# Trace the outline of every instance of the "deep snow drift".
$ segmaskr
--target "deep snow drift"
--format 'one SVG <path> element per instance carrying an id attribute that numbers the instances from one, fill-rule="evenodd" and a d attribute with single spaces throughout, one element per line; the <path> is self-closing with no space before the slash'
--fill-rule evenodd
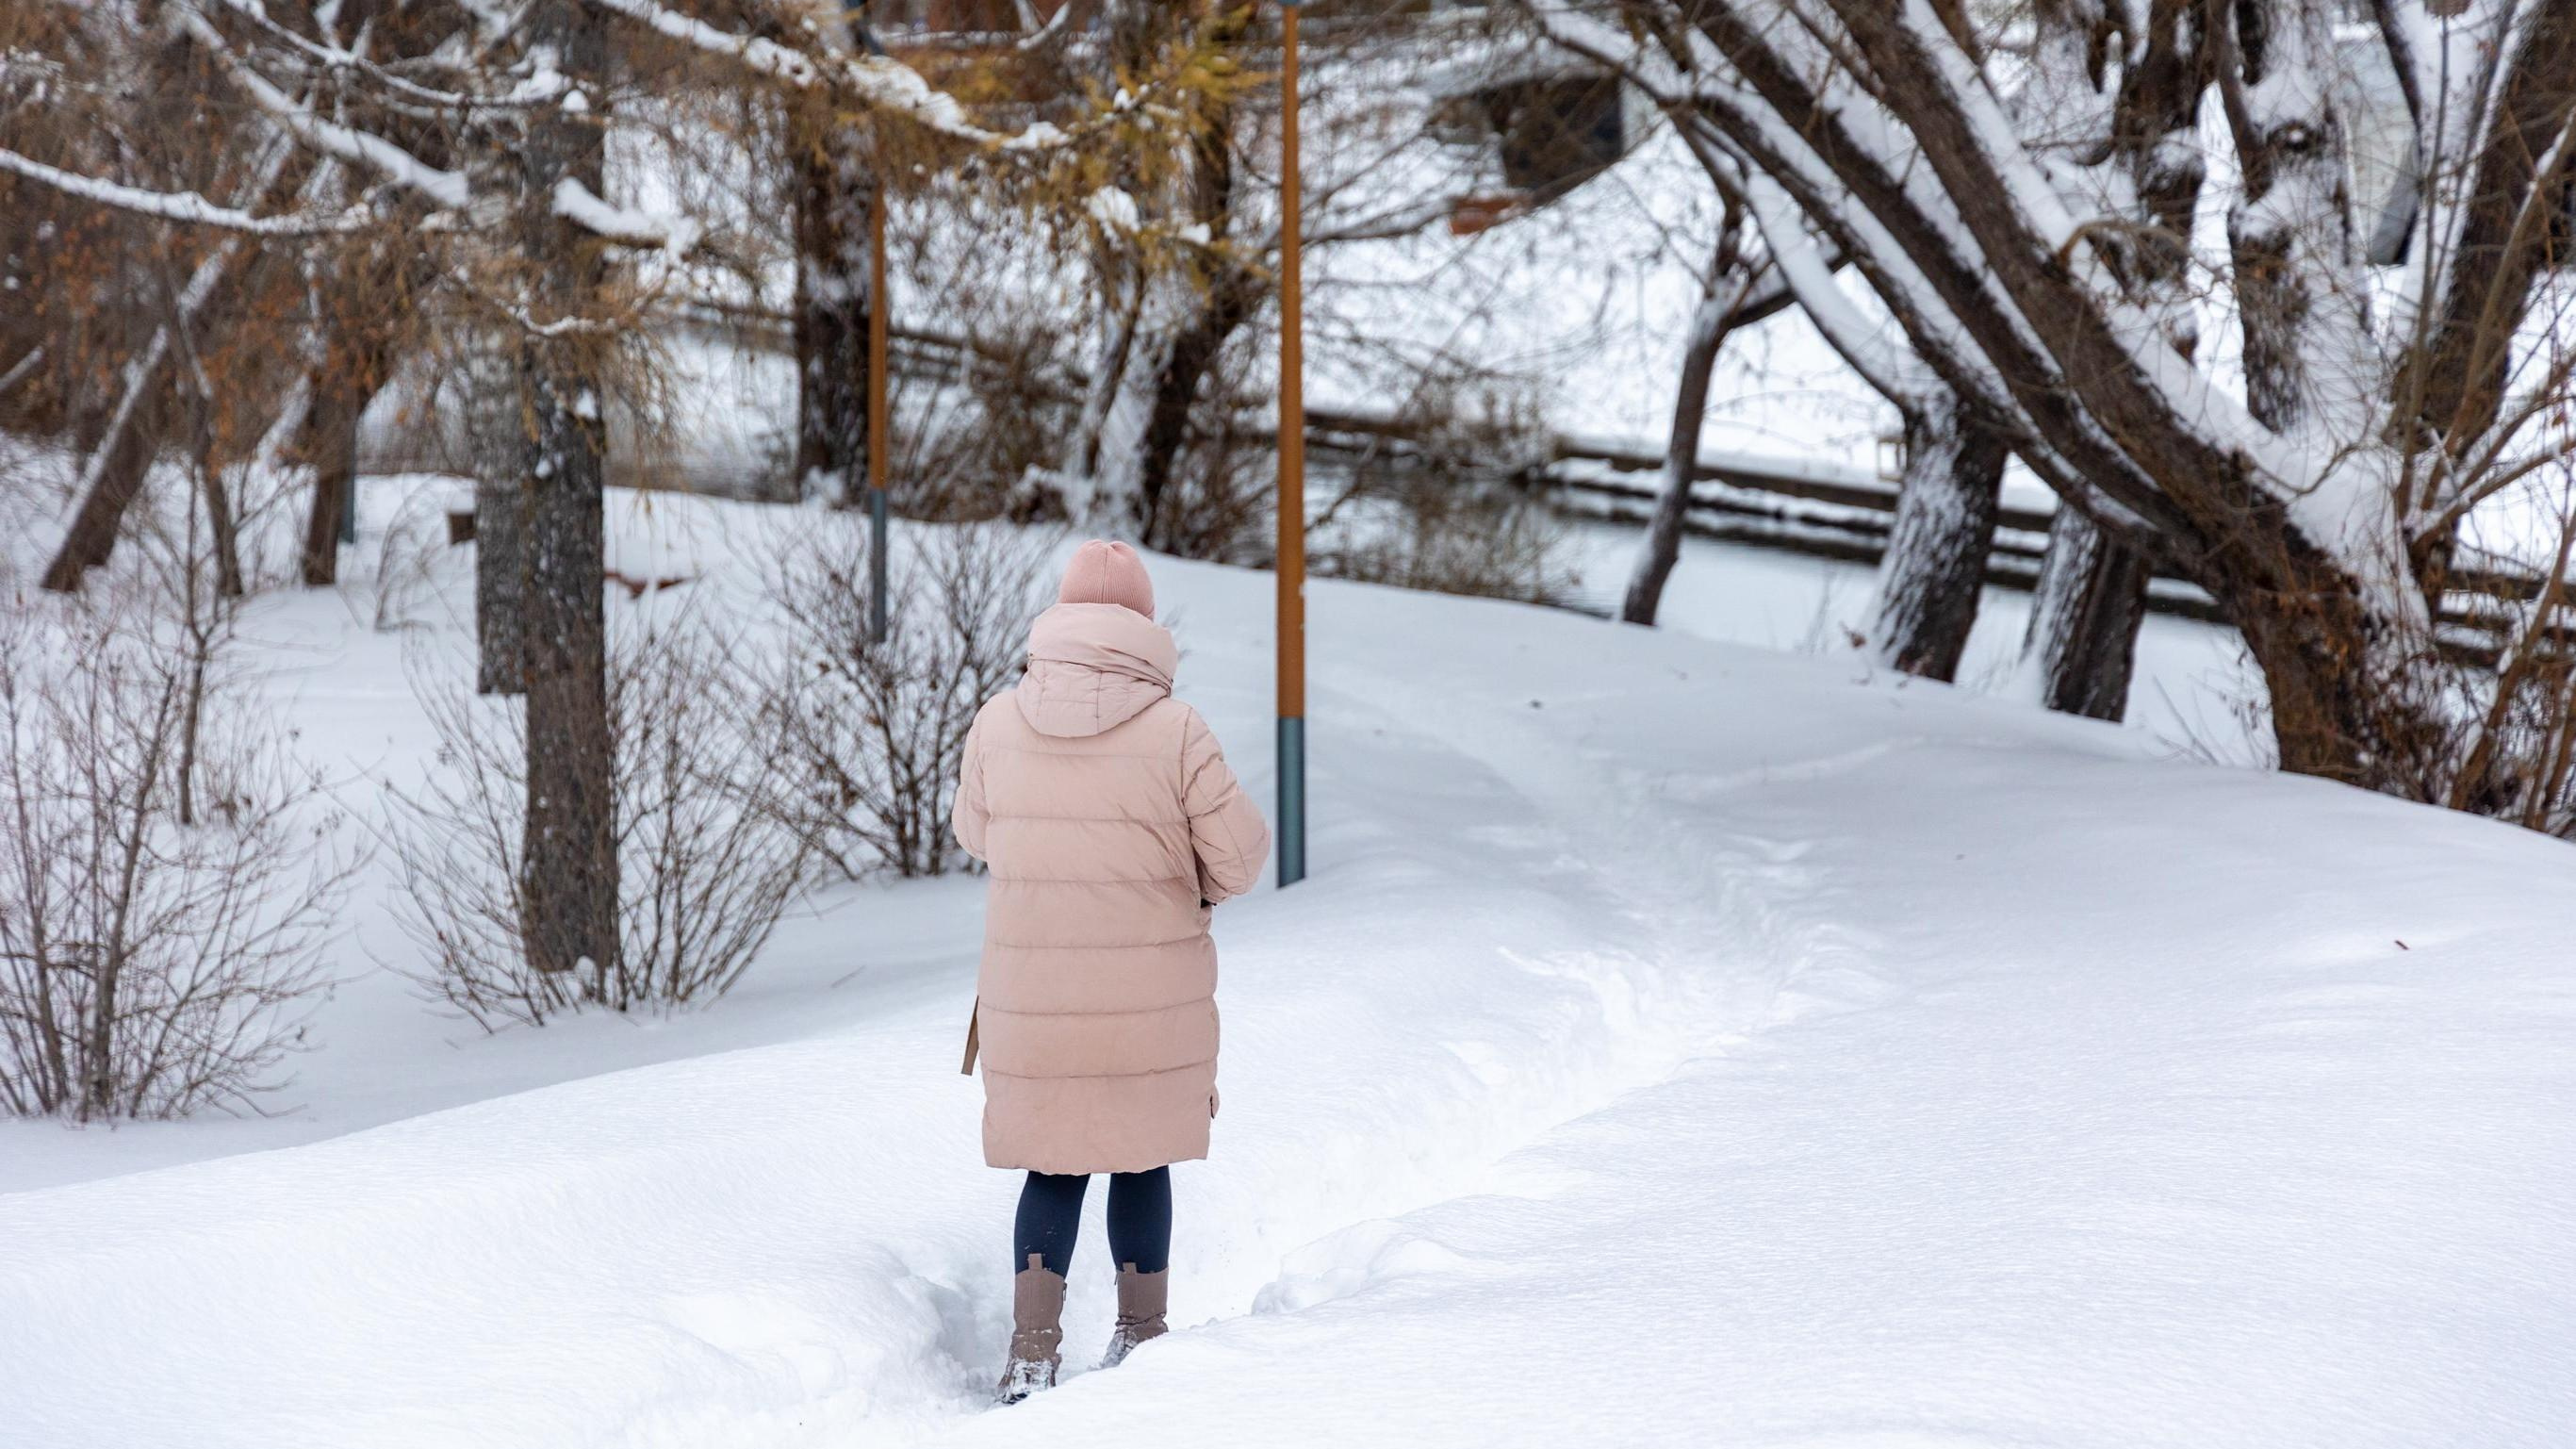
<path id="1" fill-rule="evenodd" d="M 1214 1159 L 1179 1169 L 1173 1336 L 1019 1408 L 984 1410 L 1004 1331 L 1011 1178 L 979 1163 L 976 1088 L 954 1072 L 972 974 L 973 886 L 842 892 L 782 936 L 736 1000 L 652 1030 L 586 1022 L 484 1042 L 353 983 L 301 1091 L 307 1124 L 256 1124 L 223 1151 L 384 1120 L 332 1139 L 0 1196 L 0 1439 L 32 1446 L 1108 1444 L 2565 1445 L 2576 1427 L 2576 859 L 2562 843 L 2316 783 L 2170 762 L 2144 736 L 1877 677 L 1844 659 L 1779 656 L 1546 611 L 1324 584 L 1312 598 L 1313 879 L 1219 911 L 1226 1038 Z M 1185 648 L 1180 684 L 1268 799 L 1269 578 L 1157 560 L 1157 584 Z M 423 743 L 405 722 L 394 646 L 303 599 L 266 622 L 319 666 L 294 678 L 382 770 Z M 1110 1297 L 1095 1194 L 1068 1318 L 1068 1368 L 1107 1338 Z M 620 532 L 747 537 L 794 516 L 665 502 L 648 525 L 613 506 Z M 120 1137 L 17 1126 L 0 1153 L 50 1134 L 54 1156 L 116 1163 Z"/>

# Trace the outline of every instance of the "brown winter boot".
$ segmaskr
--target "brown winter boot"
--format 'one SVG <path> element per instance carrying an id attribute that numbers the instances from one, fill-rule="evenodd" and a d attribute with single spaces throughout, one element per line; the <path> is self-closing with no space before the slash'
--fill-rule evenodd
<path id="1" fill-rule="evenodd" d="M 1032 1253 L 1014 1281 L 1014 1324 L 1005 1371 L 997 1388 L 997 1402 L 1010 1405 L 1055 1385 L 1060 1358 L 1061 1318 L 1066 1289 L 1066 1278 L 1045 1268 L 1042 1256 Z"/>
<path id="2" fill-rule="evenodd" d="M 1117 1280 L 1118 1311 L 1116 1326 L 1101 1367 L 1118 1365 L 1135 1347 L 1167 1333 L 1168 1270 L 1148 1274 L 1139 1272 L 1133 1263 L 1121 1265 Z"/>

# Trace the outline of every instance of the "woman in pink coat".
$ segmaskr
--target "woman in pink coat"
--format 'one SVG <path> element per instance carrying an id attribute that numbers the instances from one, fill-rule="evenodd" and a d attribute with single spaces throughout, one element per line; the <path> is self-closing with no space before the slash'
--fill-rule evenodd
<path id="1" fill-rule="evenodd" d="M 990 866 L 987 929 L 966 1070 L 981 1049 L 985 1080 L 984 1151 L 990 1166 L 1028 1170 L 1016 1218 L 1014 1328 L 999 1397 L 1012 1403 L 1056 1381 L 1065 1283 L 1089 1175 L 1109 1172 L 1108 1233 L 1118 1272 L 1118 1322 L 1105 1362 L 1164 1332 L 1171 1211 L 1168 1164 L 1205 1157 L 1217 1101 L 1216 956 L 1209 928 L 1212 905 L 1250 889 L 1268 849 L 1267 830 L 1197 711 L 1169 694 L 1178 656 L 1172 636 L 1153 621 L 1152 583 L 1134 549 L 1095 540 L 1076 551 L 1054 605 L 1034 622 L 1021 684 L 983 706 L 967 738 L 952 820 L 961 845 Z"/>

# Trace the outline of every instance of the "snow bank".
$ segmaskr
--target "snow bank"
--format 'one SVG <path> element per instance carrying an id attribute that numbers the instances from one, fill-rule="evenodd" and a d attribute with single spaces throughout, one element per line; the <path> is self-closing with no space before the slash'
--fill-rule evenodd
<path id="1" fill-rule="evenodd" d="M 979 1163 L 976 1089 L 953 1071 L 972 979 L 972 889 L 859 892 L 782 937 L 740 1000 L 645 1033 L 602 1022 L 457 1046 L 372 1025 L 371 1052 L 315 1074 L 316 1113 L 358 1084 L 422 1072 L 440 1109 L 329 1140 L 0 1197 L 0 1415 L 13 1445 L 64 1446 L 1010 1443 L 1824 1444 L 2563 1445 L 2576 1419 L 2576 987 L 2576 858 L 2561 844 L 2320 784 L 2155 761 L 2142 738 L 1948 690 L 1548 611 L 1326 584 L 1312 590 L 1313 879 L 1220 911 L 1226 1041 L 1214 1159 L 1179 1169 L 1173 1337 L 1009 1412 L 982 1411 L 1004 1332 L 1011 1178 Z M 1160 561 L 1157 584 L 1185 648 L 1181 683 L 1268 799 L 1268 578 Z M 730 559 L 797 514 L 664 503 L 647 529 L 620 511 L 620 556 L 736 590 Z M 1096 1193 L 1069 1312 L 1069 1368 L 1085 1367 L 1110 1314 Z M 468 1102 L 459 1060 L 518 1083 L 560 1049 L 559 1074 L 652 1062 Z M 302 616 L 272 621 L 296 651 L 383 647 Z"/>

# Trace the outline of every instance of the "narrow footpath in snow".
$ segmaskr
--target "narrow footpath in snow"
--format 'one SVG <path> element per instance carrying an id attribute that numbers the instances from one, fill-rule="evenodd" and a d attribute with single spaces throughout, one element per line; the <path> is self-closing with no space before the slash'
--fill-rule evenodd
<path id="1" fill-rule="evenodd" d="M 983 1407 L 1005 1333 L 1011 1177 L 980 1165 L 974 1088 L 953 1069 L 974 964 L 966 952 L 905 966 L 855 1025 L 495 1098 L 324 1142 L 0 1197 L 0 1424 L 32 1446 L 1087 1444 L 2565 1446 L 2576 1426 L 2576 858 L 2563 843 L 2320 784 L 2157 760 L 2141 736 L 1864 675 L 1849 661 L 1770 655 L 1543 611 L 1326 584 L 1314 591 L 1314 879 L 1222 910 L 1225 1103 L 1211 1160 L 1179 1169 L 1172 1336 L 1007 1411 Z M 1158 562 L 1191 698 L 1267 800 L 1267 576 Z M 1068 1314 L 1068 1369 L 1108 1338 L 1110 1282 L 1095 1193 Z M 842 938 L 789 944 L 866 960 L 867 920 L 843 911 Z"/>

